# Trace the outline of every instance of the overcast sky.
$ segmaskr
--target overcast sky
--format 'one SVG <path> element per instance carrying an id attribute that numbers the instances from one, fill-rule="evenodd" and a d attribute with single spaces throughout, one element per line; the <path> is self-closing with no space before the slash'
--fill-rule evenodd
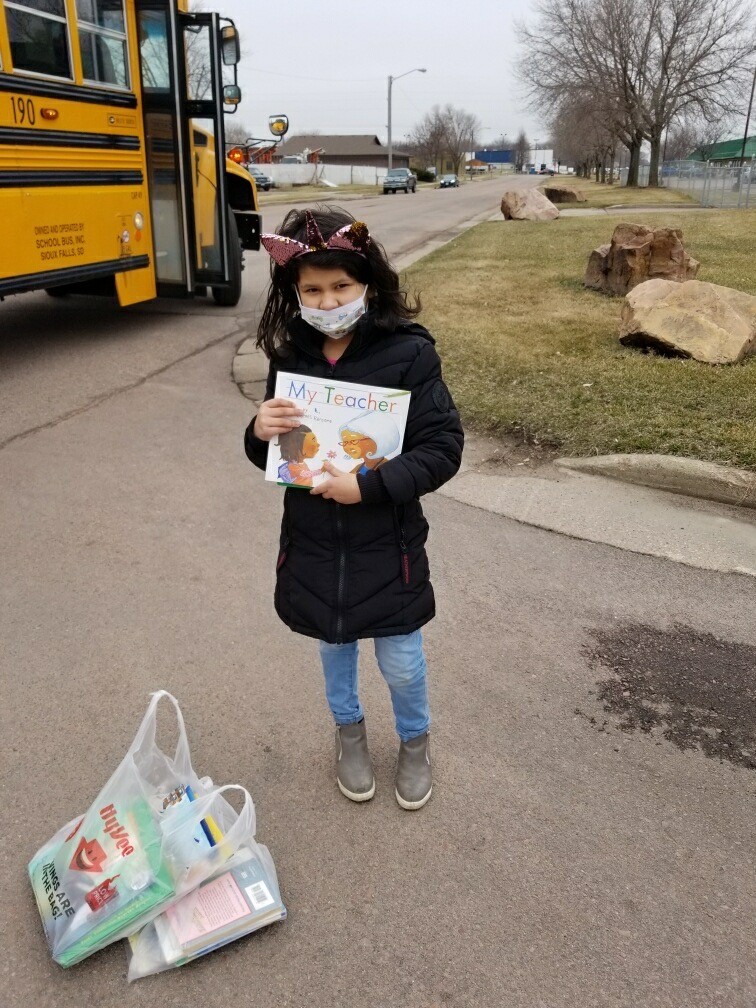
<path id="1" fill-rule="evenodd" d="M 543 125 L 527 108 L 513 76 L 513 67 L 518 51 L 514 30 L 515 20 L 528 17 L 534 4 L 529 0 L 407 0 L 401 3 L 390 0 L 279 0 L 265 5 L 244 0 L 205 0 L 202 6 L 234 19 L 242 39 L 242 60 L 238 72 L 244 100 L 235 116 L 254 136 L 268 137 L 267 115 L 286 113 L 291 121 L 290 135 L 315 131 L 346 134 L 375 134 L 386 141 L 388 75 L 396 77 L 416 67 L 426 67 L 426 74 L 412 73 L 392 84 L 392 131 L 396 146 L 432 106 L 450 103 L 480 117 L 482 146 L 505 132 L 512 138 L 524 127 L 531 142 L 543 138 Z"/>

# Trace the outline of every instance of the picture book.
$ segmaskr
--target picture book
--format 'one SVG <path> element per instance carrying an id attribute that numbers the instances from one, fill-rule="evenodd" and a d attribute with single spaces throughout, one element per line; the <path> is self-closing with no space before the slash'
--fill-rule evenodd
<path id="1" fill-rule="evenodd" d="M 265 479 L 282 485 L 311 489 L 328 477 L 323 467 L 328 461 L 345 473 L 364 473 L 401 454 L 411 395 L 410 391 L 345 382 L 332 378 L 316 378 L 279 371 L 276 381 L 274 397 L 290 399 L 305 411 L 299 426 L 272 439 L 269 446 Z"/>
<path id="2" fill-rule="evenodd" d="M 286 910 L 281 900 L 272 860 L 263 846 L 256 845 L 242 848 L 228 863 L 226 870 L 207 881 L 163 912 L 153 923 L 163 959 L 166 964 L 178 964 L 207 952 L 286 916 Z"/>

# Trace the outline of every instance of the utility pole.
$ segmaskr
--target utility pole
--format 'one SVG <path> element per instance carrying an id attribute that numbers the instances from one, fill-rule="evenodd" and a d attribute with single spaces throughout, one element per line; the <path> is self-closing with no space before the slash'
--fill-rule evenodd
<path id="1" fill-rule="evenodd" d="M 745 150 L 747 141 L 754 96 L 754 92 L 756 89 L 756 66 L 755 64 L 749 102 L 746 119 L 740 159 L 742 165 L 745 158 Z"/>
<path id="2" fill-rule="evenodd" d="M 414 72 L 426 73 L 426 68 L 415 68 L 395 77 L 388 75 L 388 81 L 387 110 L 388 115 L 387 128 L 387 161 L 389 171 L 392 167 L 392 86 L 394 81 Z"/>

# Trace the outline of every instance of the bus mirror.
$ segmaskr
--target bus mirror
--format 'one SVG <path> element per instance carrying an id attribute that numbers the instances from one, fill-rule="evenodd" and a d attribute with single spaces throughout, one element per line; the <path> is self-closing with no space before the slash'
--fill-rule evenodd
<path id="1" fill-rule="evenodd" d="M 289 128 L 289 121 L 287 115 L 277 115 L 269 117 L 269 128 L 271 133 L 278 138 L 282 138 L 287 132 Z"/>
<path id="2" fill-rule="evenodd" d="M 240 49 L 239 36 L 234 25 L 226 25 L 221 29 L 222 49 L 222 60 L 225 65 L 234 66 L 238 64 L 240 60 Z"/>
<path id="3" fill-rule="evenodd" d="M 226 85 L 223 89 L 223 101 L 225 105 L 236 106 L 240 104 L 242 96 L 240 88 L 236 85 Z"/>

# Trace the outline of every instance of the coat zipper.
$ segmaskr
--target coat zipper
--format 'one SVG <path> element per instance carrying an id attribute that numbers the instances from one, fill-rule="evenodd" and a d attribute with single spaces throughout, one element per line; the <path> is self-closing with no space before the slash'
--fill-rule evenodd
<path id="1" fill-rule="evenodd" d="M 338 569 L 337 604 L 336 643 L 342 645 L 343 625 L 343 606 L 345 585 L 346 563 L 346 552 L 343 537 L 342 504 L 335 503 L 336 513 L 336 525 L 339 544 L 339 562 Z"/>
<path id="2" fill-rule="evenodd" d="M 401 554 L 400 560 L 401 566 L 401 577 L 402 581 L 405 585 L 409 585 L 411 572 L 409 554 L 408 548 L 406 543 L 404 525 L 404 506 L 398 506 L 394 508 L 395 518 L 399 534 L 399 546 Z"/>
<path id="3" fill-rule="evenodd" d="M 339 553 L 337 591 L 337 599 L 336 644 L 343 644 L 344 600 L 346 576 L 346 551 L 343 534 L 344 530 L 342 515 L 342 505 L 334 502 L 336 513 L 336 524 Z M 329 363 L 329 375 L 333 377 L 338 360 L 334 363 Z"/>
<path id="4" fill-rule="evenodd" d="M 276 572 L 280 571 L 281 568 L 286 561 L 288 545 L 289 545 L 289 539 L 285 538 L 281 545 L 278 560 L 276 566 Z"/>
<path id="5" fill-rule="evenodd" d="M 278 573 L 285 562 L 287 557 L 288 549 L 290 543 L 289 524 L 289 520 L 287 506 L 287 499 L 285 493 L 284 498 L 283 520 L 282 539 L 280 546 L 278 559 L 276 565 L 276 573 Z"/>
<path id="6" fill-rule="evenodd" d="M 404 534 L 404 529 L 400 526 L 400 550 L 402 555 L 401 558 L 402 580 L 405 585 L 409 585 L 410 581 L 410 563 L 409 556 Z"/>

